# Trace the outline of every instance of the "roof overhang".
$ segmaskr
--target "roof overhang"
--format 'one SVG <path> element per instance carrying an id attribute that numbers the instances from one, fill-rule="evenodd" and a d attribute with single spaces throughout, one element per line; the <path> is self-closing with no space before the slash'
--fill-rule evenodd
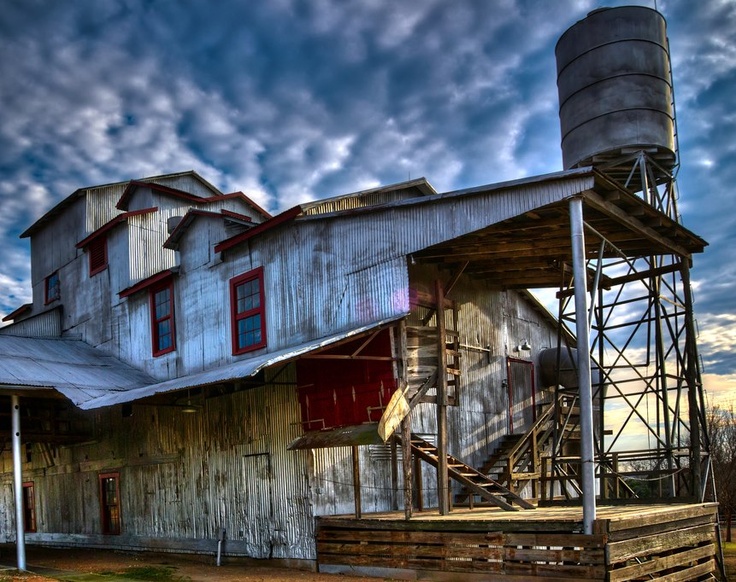
<path id="1" fill-rule="evenodd" d="M 155 379 L 106 353 L 78 340 L 55 338 L 34 338 L 0 335 L 0 395 L 22 395 L 37 398 L 66 398 L 77 406 L 111 392 L 124 391 L 153 383 Z"/>
<path id="2" fill-rule="evenodd" d="M 383 445 L 384 443 L 378 432 L 378 423 L 366 423 L 364 424 L 339 428 L 330 430 L 309 432 L 302 435 L 290 443 L 287 447 L 288 450 L 297 450 L 349 446 L 372 445 Z"/>
<path id="3" fill-rule="evenodd" d="M 586 244 L 586 257 L 590 259 L 598 257 L 603 242 L 603 259 L 624 256 L 632 258 L 660 255 L 677 255 L 688 262 L 692 254 L 702 252 L 707 242 L 595 170 L 585 169 L 594 179 L 592 187 L 549 204 L 526 211 L 473 232 L 430 246 L 412 254 L 414 261 L 438 264 L 449 268 L 464 265 L 464 273 L 487 280 L 494 287 L 505 289 L 558 288 L 569 275 L 572 255 L 570 231 L 569 205 L 571 198 L 578 197 L 583 200 Z M 446 195 L 462 196 L 482 193 L 481 188 Z"/>
<path id="4" fill-rule="evenodd" d="M 344 340 L 353 338 L 391 324 L 405 315 L 400 316 L 344 331 L 330 336 L 309 341 L 277 351 L 258 355 L 209 370 L 144 386 L 124 392 L 111 393 L 88 401 L 79 406 L 83 409 L 93 409 L 147 399 L 159 395 L 189 389 L 206 387 L 248 378 L 271 366 L 286 363 L 299 357 L 335 344 Z"/>

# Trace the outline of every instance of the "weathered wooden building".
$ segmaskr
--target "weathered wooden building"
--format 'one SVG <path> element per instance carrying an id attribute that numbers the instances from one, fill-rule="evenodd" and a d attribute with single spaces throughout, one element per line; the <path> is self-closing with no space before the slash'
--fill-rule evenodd
<path id="1" fill-rule="evenodd" d="M 34 261 L 34 301 L 1 334 L 4 350 L 24 371 L 4 384 L 28 385 L 26 409 L 35 419 L 25 431 L 24 481 L 33 483 L 35 527 L 28 540 L 46 543 L 100 543 L 113 547 L 163 547 L 188 551 L 204 547 L 226 529 L 228 552 L 263 557 L 314 559 L 313 517 L 353 510 L 352 449 L 332 445 L 371 442 L 360 450 L 363 511 L 397 508 L 402 488 L 391 449 L 378 438 L 376 425 L 404 376 L 415 391 L 437 368 L 435 289 L 438 280 L 448 291 L 444 312 L 455 364 L 450 386 L 450 450 L 479 465 L 504 434 L 526 430 L 531 402 L 541 405 L 546 397 L 534 372 L 533 355 L 518 345 L 553 346 L 557 331 L 545 310 L 525 293 L 502 291 L 487 280 L 415 261 L 411 255 L 446 239 L 441 231 L 476 232 L 493 216 L 493 198 L 504 197 L 503 217 L 527 196 L 520 190 L 543 191 L 538 183 L 516 184 L 491 192 L 438 196 L 424 179 L 299 207 L 269 218 L 241 196 L 197 195 L 203 181 L 190 173 L 83 190 L 54 209 L 29 229 Z M 85 389 L 85 368 L 76 368 L 68 351 L 90 345 L 104 358 L 141 371 L 122 389 L 105 391 L 106 371 L 93 369 L 99 390 Z M 420 404 L 414 416 L 415 432 L 430 436 L 438 431 L 432 404 Z M 105 515 L 103 483 L 114 475 L 120 517 L 113 527 Z M 70 388 L 34 369 L 54 361 Z M 11 507 L 10 456 L 4 455 L 6 507 Z M 584 176 L 550 177 L 563 188 L 577 188 Z M 514 392 L 507 385 L 507 366 L 521 366 Z M 436 485 L 425 489 L 426 504 L 436 504 Z M 287 450 L 299 436 L 307 439 L 306 450 Z M 58 344 L 50 355 L 36 351 L 38 343 Z M 120 201 L 107 195 L 108 207 L 94 197 L 118 190 Z M 27 338 L 37 329 L 60 340 Z M 3 532 L 12 538 L 11 515 L 5 514 Z M 342 428 L 367 427 L 370 434 L 353 435 Z M 454 199 L 469 205 L 457 219 Z M 72 490 L 77 498 L 59 504 L 59 498 Z M 36 418 L 46 412 L 54 419 L 50 426 Z M 95 265 L 97 244 L 105 264 Z"/>
<path id="2" fill-rule="evenodd" d="M 532 435 L 553 395 L 537 373 L 538 354 L 556 346 L 560 334 L 553 319 L 523 288 L 555 284 L 569 250 L 567 213 L 570 200 L 583 200 L 588 220 L 609 237 L 626 230 L 630 246 L 665 244 L 665 232 L 689 252 L 701 251 L 704 242 L 675 223 L 632 229 L 631 219 L 622 220 L 620 206 L 655 212 L 590 168 L 439 195 L 423 179 L 303 205 L 271 218 L 242 195 L 222 195 L 193 173 L 152 178 L 78 191 L 31 226 L 34 302 L 13 315 L 14 322 L 0 333 L 3 394 L 20 394 L 23 500 L 27 543 L 211 552 L 224 529 L 226 555 L 316 561 L 315 516 L 410 509 L 404 498 L 413 491 L 413 508 L 441 507 L 461 498 L 516 510 L 534 506 L 527 499 L 539 494 L 539 468 L 515 469 L 519 474 L 497 489 L 466 477 L 470 467 L 481 467 L 511 434 Z M 14 539 L 12 464 L 9 451 L 3 453 L 3 533 L 7 542 Z M 379 438 L 379 420 L 391 421 L 396 391 L 404 393 L 404 443 Z M 533 252 L 518 250 L 528 236 L 540 241 Z M 454 488 L 436 477 L 437 467 L 453 478 Z M 454 464 L 460 459 L 469 466 L 458 471 Z M 411 457 L 428 462 L 412 466 Z"/>
<path id="3" fill-rule="evenodd" d="M 565 172 L 441 193 L 420 179 L 303 204 L 272 217 L 241 193 L 223 194 L 192 171 L 77 190 L 23 233 L 31 239 L 33 301 L 5 317 L 13 323 L 0 329 L 0 392 L 2 451 L 0 458 L 0 541 L 49 545 L 213 553 L 276 559 L 297 565 L 392 572 L 438 571 L 480 574 L 481 579 L 702 580 L 713 576 L 718 543 L 716 506 L 705 502 L 709 446 L 699 411 L 702 394 L 689 283 L 689 264 L 707 243 L 679 223 L 672 173 L 676 157 L 666 35 L 661 14 L 638 6 L 594 12 L 569 30 L 557 48 Z M 646 478 L 657 483 L 651 499 L 637 499 L 624 465 L 633 458 L 648 463 Z M 654 443 L 650 450 L 629 451 L 619 445 L 632 417 Z M 561 306 L 554 317 L 526 290 L 555 288 Z M 653 403 L 658 421 L 649 424 L 637 408 Z"/>

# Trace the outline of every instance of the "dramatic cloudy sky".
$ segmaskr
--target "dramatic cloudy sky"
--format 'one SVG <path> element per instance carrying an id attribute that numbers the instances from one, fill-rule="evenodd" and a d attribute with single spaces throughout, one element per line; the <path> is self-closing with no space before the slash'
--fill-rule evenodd
<path id="1" fill-rule="evenodd" d="M 592 0 L 302 0 L 224 1 L 189 0 L 5 0 L 0 13 L 0 316 L 30 300 L 29 244 L 17 236 L 39 216 L 78 187 L 193 169 L 224 191 L 243 190 L 272 212 L 306 201 L 421 176 L 443 191 L 561 170 L 554 45 L 565 29 L 600 5 Z M 659 0 L 656 7 L 666 15 L 672 52 L 682 165 L 679 174 L 683 223 L 711 242 L 705 255 L 696 257 L 694 272 L 700 341 L 709 391 L 727 402 L 736 398 L 735 206 L 736 160 L 736 6 L 735 0 Z M 604 5 L 640 4 L 654 8 L 654 1 L 609 1 Z"/>

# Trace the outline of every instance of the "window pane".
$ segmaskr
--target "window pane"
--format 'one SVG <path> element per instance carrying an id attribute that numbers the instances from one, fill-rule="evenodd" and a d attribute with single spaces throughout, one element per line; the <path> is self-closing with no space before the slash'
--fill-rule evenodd
<path id="1" fill-rule="evenodd" d="M 105 481 L 105 501 L 107 505 L 113 505 L 117 504 L 117 486 L 115 478 L 106 478 Z"/>
<path id="2" fill-rule="evenodd" d="M 260 295 L 259 280 L 255 279 L 236 286 L 237 312 L 241 313 L 260 307 Z"/>
<path id="3" fill-rule="evenodd" d="M 167 319 L 157 324 L 158 346 L 158 350 L 160 351 L 171 347 L 172 343 L 171 324 L 171 320 Z"/>
<path id="4" fill-rule="evenodd" d="M 238 320 L 238 347 L 243 348 L 261 343 L 261 318 L 260 314 L 258 314 Z"/>
<path id="5" fill-rule="evenodd" d="M 156 319 L 160 319 L 166 317 L 170 315 L 170 291 L 168 288 L 155 293 L 155 315 Z"/>
<path id="6" fill-rule="evenodd" d="M 60 280 L 58 272 L 54 273 L 47 278 L 47 301 L 49 302 L 60 298 Z"/>

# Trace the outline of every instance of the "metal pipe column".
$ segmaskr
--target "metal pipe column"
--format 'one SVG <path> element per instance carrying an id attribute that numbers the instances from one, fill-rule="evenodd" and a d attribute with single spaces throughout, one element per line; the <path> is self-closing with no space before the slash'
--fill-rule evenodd
<path id="1" fill-rule="evenodd" d="M 588 320 L 587 289 L 584 231 L 582 198 L 575 198 L 570 201 L 569 211 L 570 215 L 572 254 L 577 344 L 577 363 L 580 406 L 581 448 L 581 464 L 583 499 L 583 516 L 584 532 L 587 536 L 593 533 L 593 525 L 596 515 L 594 450 L 594 434 L 593 427 L 590 349 L 590 330 Z"/>
<path id="2" fill-rule="evenodd" d="M 16 522 L 17 566 L 19 571 L 26 571 L 26 566 L 24 527 L 22 479 L 21 450 L 20 413 L 19 397 L 15 395 L 11 395 L 12 435 L 12 446 L 15 508 Z"/>

